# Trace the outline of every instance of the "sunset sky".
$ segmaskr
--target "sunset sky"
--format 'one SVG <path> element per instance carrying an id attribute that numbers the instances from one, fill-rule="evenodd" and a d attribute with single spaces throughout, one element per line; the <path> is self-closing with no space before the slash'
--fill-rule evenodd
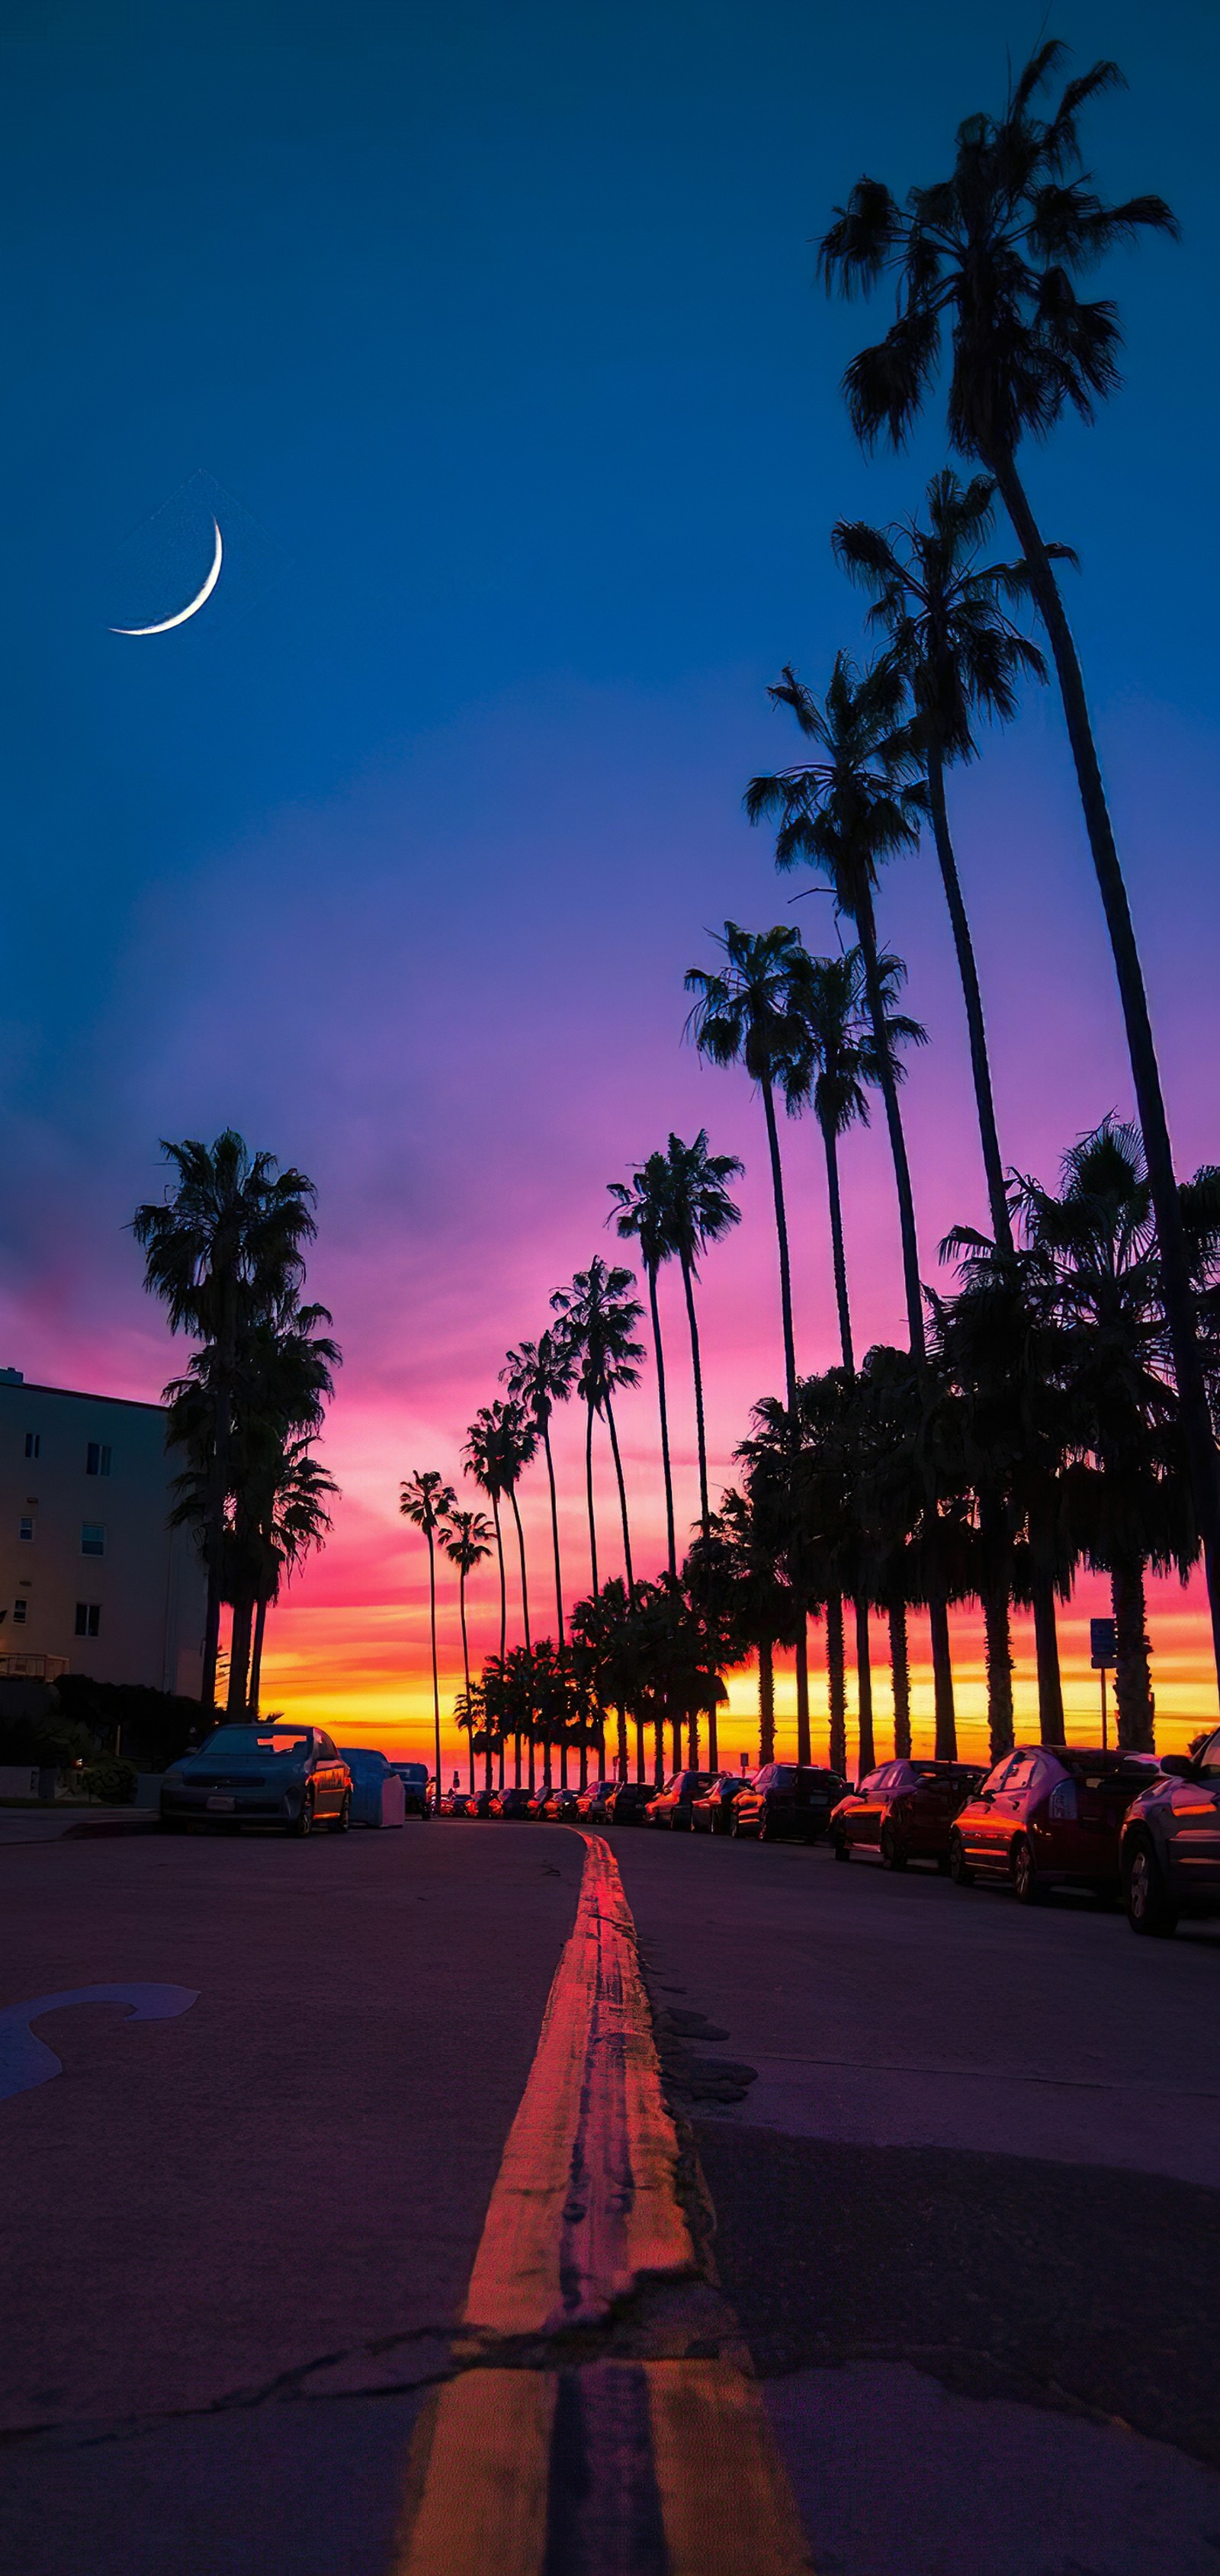
<path id="1" fill-rule="evenodd" d="M 861 648 L 861 605 L 830 562 L 833 519 L 906 512 L 944 457 L 935 408 L 904 459 L 867 462 L 852 443 L 837 384 L 871 322 L 814 290 L 815 238 L 862 168 L 905 186 L 942 173 L 960 117 L 992 103 L 1041 30 L 1041 5 L 996 10 L 674 0 L 410 7 L 218 0 L 206 11 L 15 0 L 6 47 L 7 328 L 6 928 L 0 1361 L 36 1379 L 151 1399 L 178 1364 L 124 1224 L 161 1185 L 156 1140 L 235 1126 L 317 1180 L 320 1234 L 308 1284 L 332 1309 L 345 1360 L 325 1451 L 343 1490 L 332 1543 L 273 1618 L 265 1699 L 387 1748 L 423 1752 L 430 1727 L 425 1549 L 396 1512 L 399 1478 L 433 1464 L 459 1484 L 462 1435 L 514 1342 L 543 1327 L 550 1291 L 609 1244 L 606 1185 L 676 1129 L 743 1157 L 742 1227 L 707 1263 L 702 1302 L 714 1484 L 725 1482 L 753 1399 L 780 1386 L 778 1296 L 761 1112 L 743 1077 L 702 1068 L 683 1038 L 683 974 L 727 916 L 835 944 L 829 901 L 774 873 L 768 838 L 742 819 L 743 784 L 792 748 L 764 690 L 786 660 L 820 686 L 837 647 Z M 1027 469 L 1045 529 L 1080 552 L 1069 586 L 1145 962 L 1180 1169 L 1220 1156 L 1215 1033 L 1217 870 L 1215 143 L 1220 20 L 1206 0 L 1081 0 L 1052 21 L 1083 62 L 1113 52 L 1132 85 L 1092 114 L 1087 143 L 1103 191 L 1162 190 L 1182 217 L 1182 244 L 1153 241 L 1106 272 L 1126 319 L 1128 384 L 1092 432 L 1068 425 Z M 1055 698 L 1047 692 L 951 791 L 993 1045 L 1001 1144 L 1011 1163 L 1052 1180 L 1061 1148 L 1131 1096 L 1111 968 Z M 911 1070 L 906 1104 L 925 1279 L 947 1226 L 985 1215 L 950 937 L 930 849 L 890 872 L 879 913 L 933 1042 Z M 893 1193 L 881 1122 L 844 1151 L 846 1224 L 860 1345 L 903 1335 Z M 785 1132 L 800 1365 L 837 1356 L 820 1167 L 807 1121 Z M 1161 1743 L 1179 1742 L 1215 1701 L 1197 1592 L 1155 1586 L 1151 1621 Z M 664 1553 L 652 1371 L 621 1417 L 640 1569 Z M 207 571 L 210 492 L 234 543 L 214 601 L 184 629 L 134 641 L 107 629 L 171 611 Z M 664 1283 L 682 1515 L 695 1509 L 694 1433 L 679 1300 Z M 579 1420 L 556 1426 L 570 1598 L 586 1587 Z M 1070 1732 L 1093 1726 L 1086 1621 L 1099 1589 L 1063 1619 Z M 538 1627 L 547 1624 L 544 1478 L 523 1492 Z M 980 1740 L 981 1638 L 959 1623 L 963 1744 Z M 753 1676 L 737 1675 L 723 1744 L 751 1750 Z M 476 1652 L 497 1641 L 491 1575 L 471 1586 Z M 598 1442 L 607 1568 L 618 1568 L 609 1455 Z M 456 1595 L 443 1595 L 445 1689 L 458 1675 Z M 1020 1712 L 1031 1720 L 1032 1653 L 1018 1626 Z"/>

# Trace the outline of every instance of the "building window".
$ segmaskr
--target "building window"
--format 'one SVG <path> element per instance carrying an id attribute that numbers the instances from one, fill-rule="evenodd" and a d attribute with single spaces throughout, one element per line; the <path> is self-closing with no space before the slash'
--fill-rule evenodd
<path id="1" fill-rule="evenodd" d="M 78 1602 L 75 1609 L 75 1633 L 77 1637 L 97 1638 L 100 1630 L 100 1605 L 96 1603 Z"/>
<path id="2" fill-rule="evenodd" d="M 26 1598 L 21 1596 L 14 1602 L 13 1615 L 14 1624 L 25 1624 L 27 1620 L 28 1604 Z"/>
<path id="3" fill-rule="evenodd" d="M 109 1476 L 111 1472 L 111 1462 L 112 1454 L 110 1446 L 90 1441 L 87 1445 L 86 1462 L 86 1474 L 92 1476 Z"/>
<path id="4" fill-rule="evenodd" d="M 24 1454 L 27 1459 L 36 1459 L 40 1456 L 41 1438 L 39 1433 L 32 1431 L 26 1431 L 24 1445 Z"/>
<path id="5" fill-rule="evenodd" d="M 18 1538 L 23 1541 L 33 1541 L 35 1532 L 35 1525 L 33 1517 L 29 1514 L 20 1516 Z"/>
<path id="6" fill-rule="evenodd" d="M 82 1525 L 81 1544 L 82 1556 L 101 1557 L 105 1555 L 105 1526 L 84 1521 Z"/>

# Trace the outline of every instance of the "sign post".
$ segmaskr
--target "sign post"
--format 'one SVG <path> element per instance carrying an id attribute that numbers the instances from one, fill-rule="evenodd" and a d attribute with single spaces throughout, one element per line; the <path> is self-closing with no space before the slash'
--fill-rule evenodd
<path id="1" fill-rule="evenodd" d="M 1116 1664 L 1116 1626 L 1113 1617 L 1101 1617 L 1090 1620 L 1091 1666 L 1101 1674 L 1101 1714 L 1103 1750 L 1108 1749 L 1106 1672 Z"/>

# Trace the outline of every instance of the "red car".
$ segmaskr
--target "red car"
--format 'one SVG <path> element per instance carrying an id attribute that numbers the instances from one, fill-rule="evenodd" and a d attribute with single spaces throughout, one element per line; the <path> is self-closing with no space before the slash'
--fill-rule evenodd
<path id="1" fill-rule="evenodd" d="M 1156 1757 L 1117 1751 L 1042 1746 L 1018 1749 L 1002 1758 L 955 1820 L 950 1844 L 949 1871 L 956 1884 L 968 1885 L 978 1877 L 1009 1883 L 1021 1903 L 1034 1903 L 1056 1884 L 1088 1888 L 1103 1896 L 1118 1892 L 1120 1835 L 1129 1806 L 1157 1774 Z"/>
<path id="2" fill-rule="evenodd" d="M 835 1808 L 829 1828 L 836 1861 L 847 1862 L 859 1851 L 879 1856 L 883 1868 L 902 1871 L 913 1858 L 933 1860 L 942 1870 L 948 1866 L 952 1823 L 983 1781 L 983 1768 L 954 1762 L 895 1760 L 870 1772 Z"/>

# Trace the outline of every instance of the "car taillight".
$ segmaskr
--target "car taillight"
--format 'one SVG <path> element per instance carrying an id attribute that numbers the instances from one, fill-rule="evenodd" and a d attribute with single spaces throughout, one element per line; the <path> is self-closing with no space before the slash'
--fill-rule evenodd
<path id="1" fill-rule="evenodd" d="M 1049 1817 L 1057 1821 L 1075 1821 L 1079 1812 L 1075 1780 L 1064 1778 L 1056 1784 L 1051 1793 L 1048 1808 Z"/>

